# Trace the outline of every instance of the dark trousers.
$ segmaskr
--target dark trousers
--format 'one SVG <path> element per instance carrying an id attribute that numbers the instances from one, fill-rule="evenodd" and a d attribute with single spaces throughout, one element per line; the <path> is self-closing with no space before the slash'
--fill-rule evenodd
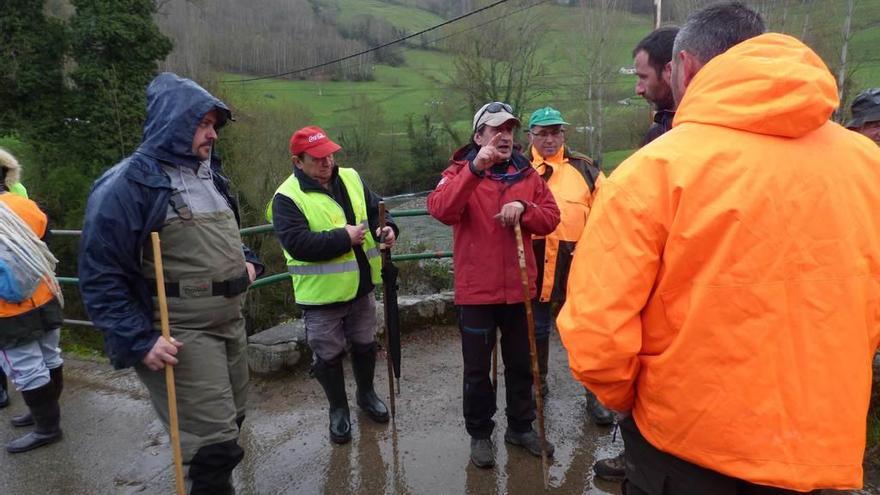
<path id="1" fill-rule="evenodd" d="M 626 471 L 626 479 L 623 486 L 623 495 L 790 495 L 803 495 L 803 492 L 755 484 L 739 479 L 729 477 L 717 472 L 701 467 L 659 450 L 652 445 L 643 437 L 631 415 L 621 422 L 620 426 L 625 445 Z M 819 494 L 821 490 L 808 493 Z"/>
<path id="2" fill-rule="evenodd" d="M 535 418 L 535 407 L 531 393 L 532 378 L 530 364 L 530 354 L 524 304 L 499 305 L 463 305 L 458 307 L 464 369 L 463 386 L 463 409 L 467 431 L 473 438 L 484 439 L 491 436 L 495 424 L 492 418 L 496 410 L 496 395 L 490 380 L 491 357 L 496 341 L 496 330 L 501 330 L 501 358 L 504 364 L 504 376 L 506 391 L 506 413 L 509 428 L 517 432 L 531 431 L 531 424 Z"/>

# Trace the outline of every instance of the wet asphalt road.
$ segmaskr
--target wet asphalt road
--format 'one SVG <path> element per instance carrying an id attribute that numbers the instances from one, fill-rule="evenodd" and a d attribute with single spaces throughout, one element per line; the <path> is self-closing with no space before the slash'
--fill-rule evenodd
<path id="1" fill-rule="evenodd" d="M 249 411 L 241 439 L 247 455 L 233 475 L 238 494 L 302 493 L 307 494 L 531 494 L 544 492 L 540 460 L 515 447 L 508 448 L 502 440 L 505 428 L 503 378 L 500 384 L 495 434 L 496 468 L 481 470 L 469 464 L 469 441 L 461 413 L 461 369 L 460 346 L 456 328 L 437 328 L 403 336 L 403 374 L 395 424 L 375 425 L 354 405 L 354 382 L 347 362 L 346 375 L 352 414 L 353 442 L 343 446 L 332 445 L 327 435 L 327 405 L 319 385 L 303 370 L 280 378 L 252 380 Z M 173 494 L 173 474 L 167 437 L 132 371 L 114 371 L 105 365 L 67 360 L 62 409 L 63 442 L 14 457 L 0 451 L 0 494 Z M 564 351 L 556 338 L 551 344 L 550 394 L 546 406 L 548 437 L 557 448 L 550 467 L 550 494 L 619 494 L 619 485 L 593 479 L 592 465 L 596 457 L 614 454 L 623 447 L 620 438 L 612 445 L 610 429 L 597 427 L 585 420 L 583 392 L 568 373 Z M 7 441 L 23 432 L 8 425 L 8 418 L 25 410 L 20 395 L 14 392 L 12 406 L 0 411 L 0 440 Z M 377 392 L 387 400 L 387 383 L 384 363 L 377 367 Z"/>

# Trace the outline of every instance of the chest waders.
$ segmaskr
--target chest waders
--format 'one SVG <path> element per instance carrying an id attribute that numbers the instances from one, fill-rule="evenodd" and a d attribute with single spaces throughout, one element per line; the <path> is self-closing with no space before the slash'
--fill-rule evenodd
<path id="1" fill-rule="evenodd" d="M 193 492 L 224 493 L 229 486 L 229 475 L 244 455 L 237 443 L 240 425 L 244 418 L 248 376 L 245 323 L 241 311 L 248 282 L 238 225 L 230 209 L 206 213 L 193 213 L 187 205 L 178 203 L 160 231 L 172 338 L 184 343 L 177 355 L 179 362 L 175 367 L 182 456 L 185 464 L 189 464 L 188 481 L 192 483 Z M 135 370 L 150 392 L 152 404 L 167 428 L 169 422 L 164 372 L 153 372 L 140 363 Z M 154 261 L 151 246 L 144 246 L 142 275 L 151 281 L 154 276 Z M 154 296 L 154 329 L 160 333 L 158 303 Z"/>

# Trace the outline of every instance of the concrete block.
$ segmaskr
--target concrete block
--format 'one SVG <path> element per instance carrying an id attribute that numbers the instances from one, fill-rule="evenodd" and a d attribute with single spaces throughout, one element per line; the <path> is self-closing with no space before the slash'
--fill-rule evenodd
<path id="1" fill-rule="evenodd" d="M 438 294 L 409 296 L 399 295 L 398 300 L 400 315 L 401 332 L 406 333 L 434 326 L 456 325 L 456 314 L 454 302 L 454 295 L 452 291 L 437 293 Z M 378 334 L 384 334 L 385 328 L 383 303 L 380 301 L 377 305 L 379 324 Z"/>
<path id="2" fill-rule="evenodd" d="M 308 355 L 306 347 L 304 327 L 301 320 L 294 320 L 263 331 L 249 337 L 247 353 L 248 364 L 252 373 L 259 375 L 267 375 L 295 368 L 300 362 L 304 354 Z"/>

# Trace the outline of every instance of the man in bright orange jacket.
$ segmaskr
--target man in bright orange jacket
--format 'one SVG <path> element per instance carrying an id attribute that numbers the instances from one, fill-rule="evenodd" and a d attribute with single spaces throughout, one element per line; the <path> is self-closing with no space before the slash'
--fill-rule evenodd
<path id="1" fill-rule="evenodd" d="M 873 143 L 828 120 L 839 102 L 834 78 L 818 55 L 800 41 L 782 34 L 764 34 L 760 15 L 737 3 L 714 6 L 691 14 L 675 41 L 672 72 L 673 90 L 678 106 L 673 129 L 637 152 L 604 181 L 573 262 L 568 299 L 557 322 L 575 376 L 612 409 L 633 414 L 621 423 L 626 447 L 627 494 L 714 494 L 773 493 L 861 487 L 872 357 L 880 339 L 880 153 Z M 828 163 L 835 163 L 835 174 L 828 174 Z"/>
<path id="2" fill-rule="evenodd" d="M 548 396 L 547 378 L 549 367 L 549 344 L 555 304 L 560 306 L 565 302 L 567 282 L 572 257 L 589 215 L 594 193 L 603 174 L 598 166 L 589 157 L 573 151 L 565 145 L 565 122 L 558 110 L 548 106 L 534 110 L 529 120 L 527 133 L 530 146 L 526 155 L 534 168 L 547 183 L 560 211 L 560 221 L 555 230 L 546 236 L 535 235 L 532 242 L 537 269 L 537 295 L 532 302 L 534 316 L 537 357 L 540 373 L 542 396 Z M 587 413 L 596 425 L 610 425 L 613 421 L 613 414 L 602 406 L 591 392 L 586 390 L 586 405 Z"/>

